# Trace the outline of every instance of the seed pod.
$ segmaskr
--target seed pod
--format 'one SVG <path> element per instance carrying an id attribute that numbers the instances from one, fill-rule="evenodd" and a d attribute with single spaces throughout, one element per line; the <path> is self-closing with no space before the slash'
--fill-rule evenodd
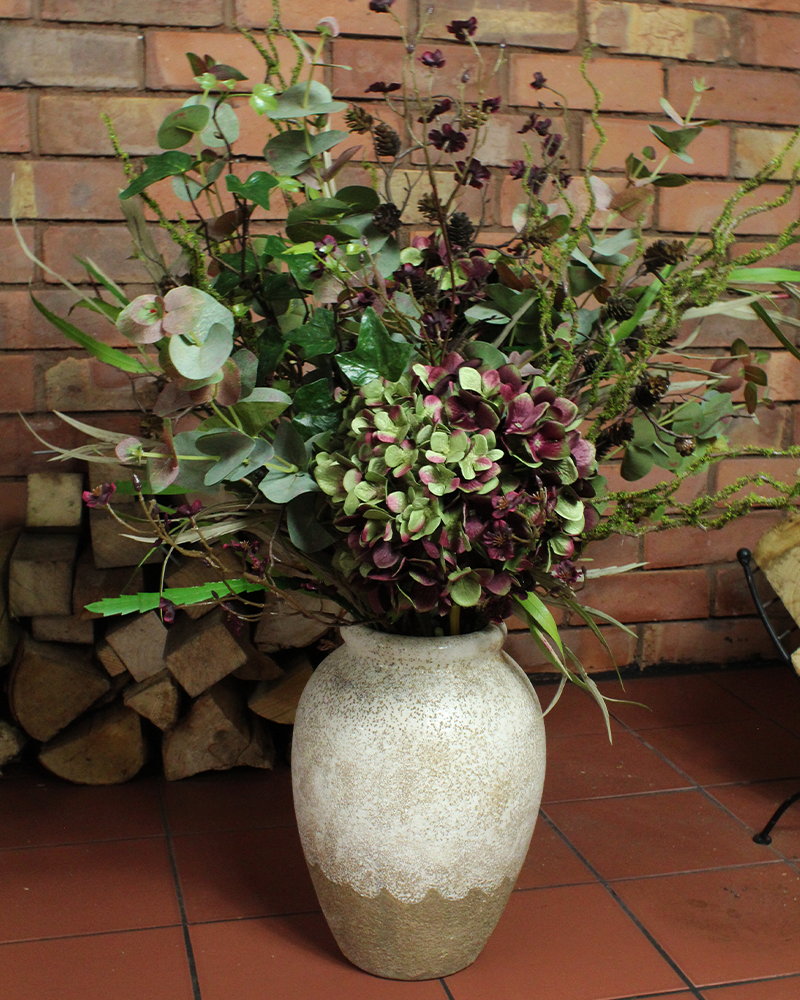
<path id="1" fill-rule="evenodd" d="M 684 435 L 676 438 L 674 443 L 676 451 L 682 456 L 689 456 L 695 451 L 697 444 L 696 438 L 688 435 Z"/>
<path id="2" fill-rule="evenodd" d="M 621 446 L 634 438 L 634 430 L 632 425 L 629 421 L 621 420 L 600 432 L 595 443 L 596 456 L 598 460 L 614 448 Z"/>
<path id="3" fill-rule="evenodd" d="M 345 113 L 345 121 L 351 133 L 362 134 L 366 133 L 370 131 L 374 121 L 373 117 L 363 108 L 358 106 L 353 106 Z"/>
<path id="4" fill-rule="evenodd" d="M 617 322 L 623 322 L 632 317 L 636 309 L 636 303 L 631 297 L 624 295 L 614 295 L 608 299 L 605 305 L 605 311 L 607 316 Z"/>
<path id="5" fill-rule="evenodd" d="M 417 206 L 419 212 L 425 219 L 431 222 L 437 222 L 439 218 L 441 209 L 441 204 L 433 194 L 429 192 L 423 195 L 419 200 Z"/>
<path id="6" fill-rule="evenodd" d="M 645 250 L 643 257 L 643 264 L 646 272 L 656 274 L 664 266 L 677 264 L 687 257 L 686 245 L 680 240 L 669 241 L 663 240 L 658 240 Z"/>
<path id="7" fill-rule="evenodd" d="M 399 134 L 390 126 L 381 122 L 373 129 L 373 141 L 376 154 L 380 156 L 391 157 L 395 157 L 400 151 L 402 144 Z"/>
<path id="8" fill-rule="evenodd" d="M 393 233 L 401 223 L 401 213 L 397 206 L 390 202 L 379 205 L 373 213 L 373 225 L 382 233 Z"/>
<path id="9" fill-rule="evenodd" d="M 666 376 L 652 376 L 646 375 L 634 389 L 631 395 L 631 402 L 640 409 L 649 410 L 659 402 L 669 388 L 670 382 Z"/>
<path id="10" fill-rule="evenodd" d="M 465 248 L 469 247 L 473 242 L 475 234 L 475 229 L 467 214 L 463 212 L 454 212 L 451 216 L 447 223 L 447 232 L 450 243 Z"/>

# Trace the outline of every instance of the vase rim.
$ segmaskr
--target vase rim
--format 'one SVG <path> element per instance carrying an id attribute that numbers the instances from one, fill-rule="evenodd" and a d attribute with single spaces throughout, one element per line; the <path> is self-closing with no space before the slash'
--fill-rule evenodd
<path id="1" fill-rule="evenodd" d="M 469 652 L 470 656 L 501 649 L 507 633 L 505 623 L 491 623 L 482 630 L 453 636 L 409 636 L 398 634 L 381 632 L 362 624 L 350 625 L 340 628 L 340 634 L 348 647 L 373 655 L 383 653 L 416 655 L 416 653 L 436 651 L 446 658 L 458 658 Z"/>

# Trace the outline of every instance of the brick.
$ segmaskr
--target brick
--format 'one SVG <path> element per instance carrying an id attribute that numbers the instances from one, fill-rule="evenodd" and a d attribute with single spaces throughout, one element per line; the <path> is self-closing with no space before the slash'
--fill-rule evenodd
<path id="1" fill-rule="evenodd" d="M 800 400 L 800 364 L 785 351 L 772 351 L 769 360 L 761 366 L 767 374 L 769 397 L 775 401 L 795 401 Z"/>
<path id="2" fill-rule="evenodd" d="M 651 532 L 644 536 L 644 558 L 647 562 L 648 570 L 671 567 L 696 566 L 719 562 L 730 562 L 734 560 L 738 549 L 744 547 L 753 548 L 762 534 L 784 517 L 783 512 L 767 511 L 753 511 L 745 517 L 734 520 L 719 530 L 705 531 L 699 528 L 683 527 L 661 532 Z"/>
<path id="3" fill-rule="evenodd" d="M 21 171 L 19 161 L 6 161 L 0 168 L 0 217 L 9 218 L 12 204 L 17 204 L 17 218 L 106 220 L 117 221 L 123 218 L 118 201 L 118 193 L 126 185 L 120 164 L 110 160 L 92 161 L 41 160 L 27 165 L 27 169 Z M 10 179 L 12 172 L 16 173 L 16 190 L 10 194 Z"/>
<path id="4" fill-rule="evenodd" d="M 51 528 L 76 529 L 80 527 L 82 510 L 83 475 L 74 473 L 52 472 L 42 473 L 31 473 L 28 479 L 28 488 L 26 526 L 30 528 Z"/>
<path id="5" fill-rule="evenodd" d="M 729 182 L 697 181 L 682 188 L 664 188 L 660 190 L 659 227 L 662 231 L 692 233 L 697 231 L 708 232 L 720 214 L 727 199 L 738 190 L 738 185 Z M 800 194 L 796 190 L 788 203 L 768 212 L 761 213 L 744 220 L 736 231 L 743 234 L 778 234 L 800 214 Z M 785 190 L 782 185 L 767 184 L 745 197 L 738 204 L 736 214 L 775 199 Z"/>
<path id="6" fill-rule="evenodd" d="M 121 284 L 134 283 L 150 284 L 148 273 L 141 263 L 131 257 L 133 250 L 129 232 L 124 225 L 70 226 L 49 227 L 44 230 L 42 259 L 47 265 L 70 281 L 79 283 L 86 280 L 86 271 L 75 259 L 75 254 L 79 253 L 97 262 L 109 276 Z M 179 255 L 177 248 L 166 231 L 153 224 L 151 231 L 157 246 L 168 264 L 173 263 Z M 45 280 L 53 283 L 59 279 L 45 273 Z"/>
<path id="7" fill-rule="evenodd" d="M 741 337 L 752 348 L 771 348 L 775 346 L 775 338 L 753 313 L 753 320 L 745 320 L 738 317 L 731 317 L 720 314 L 705 317 L 699 325 L 699 331 L 692 343 L 692 348 L 728 348 L 736 337 Z M 679 329 L 678 343 L 682 343 L 685 338 L 691 336 L 698 325 L 698 320 L 686 320 Z M 794 328 L 786 326 L 783 331 L 790 337 L 795 336 Z M 736 243 L 736 251 L 743 251 L 745 244 Z"/>
<path id="8" fill-rule="evenodd" d="M 703 93 L 698 112 L 703 117 L 727 120 L 768 124 L 796 124 L 797 108 L 800 103 L 800 79 L 794 74 L 715 66 L 711 66 L 702 70 L 702 77 L 713 90 Z M 668 98 L 675 108 L 688 107 L 693 97 L 692 81 L 699 76 L 696 67 L 676 65 L 668 70 Z"/>
<path id="9" fill-rule="evenodd" d="M 640 538 L 631 536 L 615 535 L 600 541 L 591 542 L 584 548 L 581 559 L 587 570 L 607 568 L 613 566 L 622 566 L 641 561 Z"/>
<path id="10" fill-rule="evenodd" d="M 738 47 L 738 59 L 740 63 L 791 68 L 795 69 L 800 68 L 800 21 L 793 18 L 748 13 L 741 16 L 738 23 L 737 37 Z"/>
<path id="11" fill-rule="evenodd" d="M 478 19 L 478 28 L 472 40 L 483 44 L 507 42 L 515 45 L 557 50 L 571 50 L 578 41 L 578 0 L 483 0 L 472 0 L 466 3 L 461 0 L 442 0 L 435 4 L 433 13 L 424 32 L 425 37 L 452 40 L 453 36 L 446 31 L 446 26 L 453 18 L 464 19 L 474 16 Z M 486 57 L 487 64 L 491 65 L 491 55 Z"/>
<path id="12" fill-rule="evenodd" d="M 70 615 L 74 566 L 77 558 L 78 537 L 70 534 L 38 535 L 23 532 L 16 544 L 9 572 L 9 609 L 13 617 L 23 617 L 37 615 Z"/>
<path id="13" fill-rule="evenodd" d="M 712 614 L 717 617 L 727 617 L 753 615 L 756 609 L 741 565 L 722 567 L 714 571 L 714 606 Z M 754 578 L 757 593 L 762 602 L 766 603 L 774 600 L 776 596 L 764 573 L 755 573 Z M 770 617 L 774 626 L 779 626 L 779 632 L 784 624 L 790 625 L 792 621 L 791 616 L 777 604 Z"/>
<path id="14" fill-rule="evenodd" d="M 57 29 L 0 25 L 0 85 L 71 86 L 89 90 L 100 89 L 106 90 L 136 88 L 140 81 L 141 44 L 135 34 L 74 29 Z"/>
<path id="15" fill-rule="evenodd" d="M 740 128 L 734 130 L 733 174 L 737 177 L 752 177 L 775 157 L 783 151 L 792 135 L 792 131 L 785 131 L 766 129 L 748 129 Z M 785 155 L 782 165 L 773 176 L 775 180 L 791 178 L 793 168 L 800 157 L 800 140 L 796 140 Z"/>
<path id="16" fill-rule="evenodd" d="M 589 37 L 592 42 L 603 47 L 612 47 L 624 53 L 712 62 L 731 56 L 730 26 L 725 16 L 678 7 L 631 3 L 610 2 L 606 0 L 589 0 L 587 7 Z"/>
<path id="17" fill-rule="evenodd" d="M 797 0 L 681 0 L 687 4 L 702 4 L 702 6 L 711 7 L 719 6 L 733 8 L 747 8 L 752 10 L 783 11 L 794 13 L 800 12 L 800 7 Z"/>
<path id="18" fill-rule="evenodd" d="M 642 479 L 632 482 L 621 479 L 618 463 L 604 463 L 599 468 L 600 474 L 606 478 L 608 492 L 631 492 L 651 489 L 663 482 L 671 482 L 672 478 L 667 472 L 655 467 Z M 704 472 L 683 481 L 675 494 L 674 499 L 679 503 L 688 503 L 705 494 L 707 486 L 707 473 Z"/>
<path id="19" fill-rule="evenodd" d="M 214 26 L 223 23 L 223 0 L 171 0 L 167 4 L 160 0 L 138 0 L 134 5 L 127 0 L 42 0 L 42 18 L 46 20 L 113 23 L 117 24 Z"/>
<path id="20" fill-rule="evenodd" d="M 0 0 L 0 18 L 28 18 L 33 16 L 33 0 Z"/>
<path id="21" fill-rule="evenodd" d="M 0 152 L 11 153 L 28 152 L 31 148 L 31 139 L 29 123 L 29 105 L 27 93 L 3 92 L 0 95 Z"/>
<path id="22" fill-rule="evenodd" d="M 58 94 L 57 96 L 44 93 L 39 98 L 38 122 L 40 152 L 50 155 L 112 155 L 113 149 L 106 126 L 100 117 L 104 113 L 110 117 L 123 149 L 133 156 L 157 154 L 162 152 L 156 140 L 158 130 L 165 117 L 184 103 L 182 98 L 125 97 Z M 122 186 L 125 180 L 119 167 L 118 184 Z"/>
<path id="23" fill-rule="evenodd" d="M 778 448 L 782 447 L 785 441 L 791 438 L 792 407 L 788 406 L 776 406 L 773 410 L 760 406 L 755 415 L 757 419 L 741 414 L 730 422 L 728 432 L 728 440 L 731 446 L 735 448 L 748 446 Z"/>
<path id="24" fill-rule="evenodd" d="M 238 643 L 226 626 L 222 609 L 217 608 L 197 621 L 187 617 L 178 620 L 170 630 L 165 653 L 166 665 L 171 674 L 191 697 L 196 697 L 247 662 L 247 653 Z"/>
<path id="25" fill-rule="evenodd" d="M 45 409 L 68 412 L 79 410 L 131 410 L 136 408 L 138 399 L 145 406 L 154 401 L 154 385 L 151 379 L 141 378 L 131 381 L 127 374 L 94 358 L 65 357 L 44 370 Z"/>
<path id="26" fill-rule="evenodd" d="M 35 397 L 35 373 L 34 358 L 29 355 L 12 355 L 4 354 L 2 358 L 2 366 L 3 376 L 0 380 L 0 412 L 8 413 L 20 411 L 27 413 L 34 412 L 36 408 Z"/>
<path id="27" fill-rule="evenodd" d="M 763 474 L 767 474 L 779 481 L 789 484 L 796 483 L 800 458 L 786 458 L 746 457 L 748 458 L 724 459 L 717 465 L 717 489 L 725 488 L 740 478 L 746 476 L 758 477 Z M 775 497 L 779 495 L 773 487 L 756 479 L 754 483 L 743 487 L 734 496 L 753 494 L 766 497 Z"/>
<path id="28" fill-rule="evenodd" d="M 600 630 L 611 651 L 612 656 L 589 628 L 566 628 L 561 630 L 562 641 L 577 657 L 589 674 L 612 670 L 617 666 L 627 666 L 636 660 L 637 637 L 615 627 L 603 626 Z M 556 670 L 542 654 L 530 634 L 526 632 L 515 632 L 508 635 L 503 648 L 527 673 L 552 673 Z"/>
<path id="29" fill-rule="evenodd" d="M 27 283 L 32 280 L 34 272 L 34 265 L 25 254 L 20 245 L 12 225 L 0 225 L 0 256 L 3 262 L 2 279 L 4 283 Z M 34 249 L 34 231 L 32 226 L 20 224 L 19 229 L 21 237 L 30 249 Z M 2 336 L 2 328 L 0 328 L 0 336 Z"/>
<path id="30" fill-rule="evenodd" d="M 581 601 L 624 622 L 675 620 L 706 617 L 709 611 L 710 591 L 708 577 L 704 570 L 688 569 L 638 571 L 587 581 L 581 593 Z"/>
<path id="31" fill-rule="evenodd" d="M 653 61 L 625 58 L 617 59 L 600 57 L 590 61 L 587 68 L 588 74 L 603 96 L 602 107 L 607 112 L 661 112 L 659 100 L 663 93 L 663 80 L 661 65 Z M 565 96 L 570 108 L 589 110 L 594 106 L 594 98 L 591 90 L 580 74 L 581 58 L 574 56 L 512 53 L 509 58 L 510 68 L 509 104 L 525 107 L 535 106 L 541 99 L 546 105 L 554 99 L 548 91 L 533 91 L 530 84 L 536 71 L 542 72 L 551 86 Z"/>
<path id="32" fill-rule="evenodd" d="M 168 635 L 167 630 L 156 612 L 152 611 L 145 614 L 129 615 L 117 620 L 106 630 L 105 639 L 137 682 L 142 681 L 157 674 L 164 669 L 165 646 Z"/>
<path id="33" fill-rule="evenodd" d="M 322 17 L 335 16 L 342 34 L 350 34 L 378 36 L 398 36 L 401 29 L 393 17 L 368 11 L 366 3 L 355 4 L 332 3 L 328 0 L 306 0 L 302 3 L 285 4 L 281 12 L 281 22 L 285 28 L 297 31 L 314 31 Z M 266 27 L 272 16 L 272 7 L 263 0 L 235 0 L 235 22 L 244 27 Z M 403 25 L 408 25 L 410 17 L 410 0 L 398 0 L 391 9 Z M 437 14 L 442 6 L 437 5 Z"/>
<path id="34" fill-rule="evenodd" d="M 145 33 L 146 71 L 146 89 L 166 90 L 175 89 L 197 91 L 197 85 L 185 53 L 197 50 L 201 39 L 197 33 L 189 31 L 163 31 L 153 30 Z M 203 54 L 209 54 L 218 62 L 228 64 L 239 70 L 249 78 L 239 84 L 237 88 L 246 90 L 254 83 L 263 81 L 265 74 L 265 65 L 261 56 L 248 40 L 239 34 L 228 34 L 209 32 L 202 35 Z M 281 65 L 288 67 L 294 64 L 294 50 L 287 39 L 277 38 L 276 45 Z"/>
<path id="35" fill-rule="evenodd" d="M 27 486 L 25 481 L 13 481 L 5 479 L 0 481 L 0 532 L 4 532 L 24 524 L 26 510 Z"/>
<path id="36" fill-rule="evenodd" d="M 626 158 L 631 152 L 640 157 L 642 148 L 649 145 L 656 149 L 658 163 L 666 151 L 649 129 L 649 123 L 670 129 L 675 126 L 667 118 L 653 117 L 650 122 L 637 119 L 619 119 L 601 115 L 600 122 L 607 138 L 595 160 L 594 167 L 597 171 L 611 170 L 623 170 Z M 694 163 L 688 164 L 673 155 L 668 156 L 664 170 L 688 175 L 727 176 L 729 172 L 729 155 L 730 133 L 725 127 L 707 128 L 691 145 L 689 151 Z M 597 135 L 588 116 L 583 127 L 583 164 L 587 165 L 597 142 Z"/>
<path id="37" fill-rule="evenodd" d="M 661 663 L 676 664 L 718 664 L 758 659 L 775 660 L 775 649 L 760 620 L 756 618 L 718 618 L 705 621 L 668 622 L 645 624 L 643 631 L 643 662 L 648 665 Z"/>
<path id="38" fill-rule="evenodd" d="M 18 350 L 51 348 L 60 349 L 74 349 L 74 344 L 42 315 L 34 305 L 29 290 L 0 291 L 0 350 Z M 110 345 L 128 347 L 131 343 L 118 333 L 115 326 L 99 314 L 87 309 L 80 309 L 69 314 L 70 307 L 77 301 L 75 294 L 67 289 L 44 288 L 34 290 L 35 298 L 51 311 L 65 318 L 81 330 Z M 141 292 L 138 287 L 128 287 L 127 292 L 131 299 Z"/>

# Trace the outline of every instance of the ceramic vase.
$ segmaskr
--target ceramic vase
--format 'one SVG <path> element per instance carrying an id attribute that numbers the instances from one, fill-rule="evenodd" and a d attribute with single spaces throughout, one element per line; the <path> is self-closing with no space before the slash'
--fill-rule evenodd
<path id="1" fill-rule="evenodd" d="M 292 750 L 293 791 L 301 842 L 322 909 L 343 954 L 360 968 L 379 976 L 407 981 L 436 978 L 457 972 L 475 960 L 499 919 L 526 856 L 538 812 L 544 779 L 545 737 L 540 704 L 527 676 L 503 650 L 505 627 L 493 625 L 480 632 L 456 637 L 420 638 L 385 634 L 360 626 L 342 628 L 344 642 L 319 665 L 305 689 L 297 711 Z"/>

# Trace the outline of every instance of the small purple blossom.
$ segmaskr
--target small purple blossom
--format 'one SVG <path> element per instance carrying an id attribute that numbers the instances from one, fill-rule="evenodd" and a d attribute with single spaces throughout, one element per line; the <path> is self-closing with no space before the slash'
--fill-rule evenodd
<path id="1" fill-rule="evenodd" d="M 533 80 L 530 84 L 531 88 L 537 91 L 543 89 L 546 83 L 546 79 L 540 71 L 536 71 L 533 76 Z"/>
<path id="2" fill-rule="evenodd" d="M 454 35 L 457 41 L 463 42 L 467 41 L 467 37 L 474 35 L 478 24 L 477 19 L 473 16 L 466 20 L 454 20 L 447 26 L 446 30 L 450 33 Z"/>
<path id="3" fill-rule="evenodd" d="M 448 98 L 443 98 L 440 102 L 436 103 L 427 114 L 418 118 L 418 122 L 424 124 L 428 124 L 440 115 L 449 111 L 452 107 L 452 101 Z"/>
<path id="4" fill-rule="evenodd" d="M 525 161 L 521 159 L 513 161 L 509 168 L 509 176 L 513 179 L 520 179 L 525 174 Z"/>
<path id="5" fill-rule="evenodd" d="M 82 498 L 87 507 L 94 508 L 107 505 L 116 488 L 115 483 L 104 483 L 88 491 L 82 492 Z"/>
<path id="6" fill-rule="evenodd" d="M 485 186 L 491 176 L 490 170 L 478 160 L 474 158 L 467 164 L 463 161 L 456 161 L 456 167 L 459 174 L 459 178 L 463 184 L 479 189 Z"/>
<path id="7" fill-rule="evenodd" d="M 401 83 L 388 83 L 381 81 L 376 81 L 366 88 L 365 93 L 377 93 L 386 94 L 394 92 L 401 89 Z"/>
<path id="8" fill-rule="evenodd" d="M 481 110 L 486 113 L 493 114 L 500 110 L 501 98 L 502 97 L 498 96 L 490 99 L 484 99 L 481 105 Z"/>
<path id="9" fill-rule="evenodd" d="M 553 158 L 558 154 L 563 144 L 563 135 L 556 133 L 554 133 L 547 138 L 543 144 L 543 151 L 546 156 Z"/>
<path id="10" fill-rule="evenodd" d="M 199 513 L 203 506 L 202 502 L 198 498 L 190 504 L 186 503 L 179 505 L 176 509 L 176 514 L 181 517 L 185 517 L 194 518 L 198 512 Z"/>
<path id="11" fill-rule="evenodd" d="M 162 619 L 165 623 L 170 624 L 175 620 L 177 609 L 175 604 L 167 598 L 161 597 L 159 604 L 159 609 L 162 615 Z"/>
<path id="12" fill-rule="evenodd" d="M 466 134 L 455 129 L 451 124 L 444 123 L 441 130 L 431 130 L 428 135 L 428 139 L 435 148 L 447 152 L 459 152 L 465 148 L 469 139 Z"/>
<path id="13" fill-rule="evenodd" d="M 423 65 L 433 68 L 442 68 L 445 64 L 445 60 L 442 51 L 438 48 L 432 51 L 424 51 L 420 59 Z"/>
<path id="14" fill-rule="evenodd" d="M 370 10 L 377 13 L 388 13 L 396 0 L 370 0 L 369 5 L 368 4 Z"/>

